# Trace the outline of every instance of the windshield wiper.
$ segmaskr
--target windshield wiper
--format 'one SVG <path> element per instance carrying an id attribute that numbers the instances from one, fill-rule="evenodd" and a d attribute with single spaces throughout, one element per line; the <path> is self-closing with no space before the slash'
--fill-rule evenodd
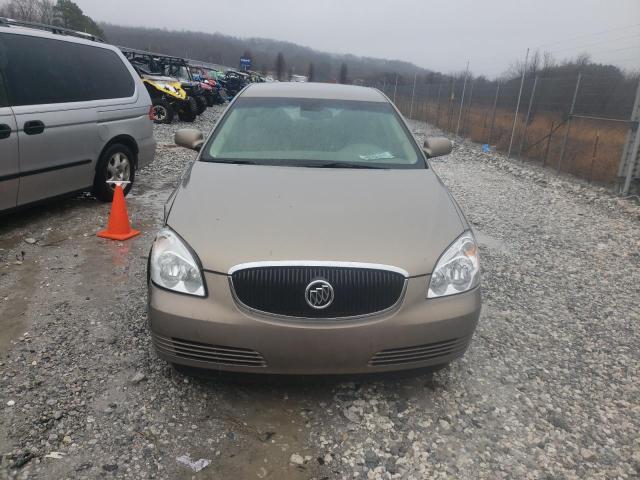
<path id="1" fill-rule="evenodd" d="M 385 169 L 386 167 L 379 166 L 373 165 L 368 165 L 360 164 L 345 162 L 328 162 L 330 163 L 314 164 L 308 166 L 318 168 L 343 168 L 364 169 Z"/>
<path id="2" fill-rule="evenodd" d="M 235 164 L 244 165 L 258 165 L 257 161 L 249 160 L 236 159 L 232 160 L 220 160 L 214 159 L 208 160 L 203 160 L 205 161 L 213 163 Z"/>

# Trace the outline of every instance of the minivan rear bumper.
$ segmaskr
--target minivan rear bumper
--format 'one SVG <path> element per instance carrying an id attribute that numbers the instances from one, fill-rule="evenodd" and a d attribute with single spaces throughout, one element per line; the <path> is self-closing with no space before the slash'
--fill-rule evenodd
<path id="1" fill-rule="evenodd" d="M 428 275 L 408 279 L 404 299 L 396 310 L 386 314 L 353 320 L 307 320 L 265 316 L 246 311 L 235 303 L 226 275 L 204 273 L 210 295 L 205 299 L 170 292 L 149 283 L 149 323 L 154 345 L 160 357 L 172 363 L 202 368 L 243 372 L 282 374 L 345 374 L 370 373 L 418 368 L 445 364 L 464 355 L 477 324 L 481 307 L 480 287 L 465 293 L 437 299 L 425 299 Z"/>

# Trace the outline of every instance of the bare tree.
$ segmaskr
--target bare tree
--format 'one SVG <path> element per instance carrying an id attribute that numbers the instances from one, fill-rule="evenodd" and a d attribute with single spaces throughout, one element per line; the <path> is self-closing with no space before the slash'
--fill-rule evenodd
<path id="1" fill-rule="evenodd" d="M 580 66 L 584 66 L 587 65 L 591 63 L 591 55 L 585 52 L 578 55 L 573 62 L 574 63 Z"/>
<path id="2" fill-rule="evenodd" d="M 551 70 L 555 68 L 557 65 L 557 63 L 552 53 L 548 51 L 545 51 L 542 56 L 542 72 L 547 73 Z"/>
<path id="3" fill-rule="evenodd" d="M 315 80 L 315 70 L 314 63 L 312 62 L 309 63 L 308 74 L 308 81 L 310 82 L 314 82 Z"/>
<path id="4" fill-rule="evenodd" d="M 540 70 L 540 66 L 542 62 L 541 54 L 540 54 L 539 50 L 535 50 L 530 56 L 527 66 L 527 75 L 535 76 L 538 72 Z"/>
<path id="5" fill-rule="evenodd" d="M 348 83 L 348 71 L 347 64 L 343 62 L 340 68 L 339 76 L 338 81 L 339 83 L 344 84 Z"/>
<path id="6" fill-rule="evenodd" d="M 279 52 L 276 59 L 276 66 L 275 64 L 276 76 L 278 80 L 278 81 L 282 81 L 284 74 L 286 66 L 284 56 L 282 52 Z"/>
<path id="7" fill-rule="evenodd" d="M 46 24 L 53 24 L 55 16 L 55 3 L 51 0 L 39 0 L 40 8 L 40 22 Z"/>
<path id="8" fill-rule="evenodd" d="M 33 22 L 43 22 L 42 14 L 43 6 L 49 6 L 53 9 L 53 5 L 50 1 L 32 0 L 10 0 L 0 7 L 0 15 L 19 20 Z"/>

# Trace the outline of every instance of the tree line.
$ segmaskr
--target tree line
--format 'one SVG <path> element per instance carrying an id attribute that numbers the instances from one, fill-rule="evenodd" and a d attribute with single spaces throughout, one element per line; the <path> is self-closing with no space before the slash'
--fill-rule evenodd
<path id="1" fill-rule="evenodd" d="M 593 116 L 622 119 L 629 119 L 640 80 L 640 72 L 626 72 L 613 65 L 596 63 L 586 54 L 581 54 L 574 58 L 558 61 L 550 52 L 534 52 L 525 66 L 523 62 L 516 62 L 498 78 L 490 79 L 463 71 L 452 74 L 433 72 L 421 75 L 397 75 L 391 72 L 367 78 L 363 83 L 385 89 L 388 94 L 394 90 L 404 97 L 411 95 L 415 77 L 417 98 L 427 97 L 431 102 L 459 105 L 465 89 L 465 105 L 472 99 L 473 104 L 491 107 L 495 102 L 498 108 L 513 109 L 516 104 L 523 73 L 525 78 L 520 107 L 526 109 L 533 94 L 531 118 L 543 111 L 558 113 L 566 117 L 570 108 L 580 74 L 581 78 L 577 93 L 574 113 Z"/>
<path id="2" fill-rule="evenodd" d="M 0 16 L 25 21 L 57 26 L 87 33 L 98 36 L 104 39 L 104 33 L 97 23 L 88 16 L 83 13 L 79 6 L 70 0 L 58 0 L 54 2 L 53 0 L 9 0 L 0 4 Z"/>
<path id="3" fill-rule="evenodd" d="M 287 80 L 290 75 L 303 75 L 312 77 L 316 81 L 322 82 L 351 81 L 378 75 L 382 72 L 396 72 L 409 75 L 417 71 L 426 75 L 430 70 L 420 68 L 408 62 L 393 60 L 326 53 L 289 42 L 260 38 L 239 38 L 218 33 L 210 33 L 183 31 L 172 31 L 164 29 L 123 26 L 103 23 L 99 24 L 111 42 L 116 44 L 183 57 L 190 58 L 238 69 L 240 57 L 248 53 L 252 60 L 252 70 L 273 73 L 282 80 Z"/>
<path id="4" fill-rule="evenodd" d="M 252 58 L 252 69 L 266 74 L 271 73 L 280 81 L 290 80 L 293 75 L 305 75 L 312 81 L 366 84 L 379 87 L 397 84 L 400 91 L 411 88 L 415 78 L 419 92 L 428 91 L 432 97 L 438 88 L 443 98 L 460 98 L 465 72 L 446 74 L 425 69 L 404 61 L 326 53 L 289 42 L 260 38 L 239 38 L 222 34 L 185 31 L 170 31 L 166 29 L 123 26 L 103 23 L 98 24 L 70 0 L 0 0 L 0 15 L 24 20 L 56 25 L 98 35 L 114 44 L 203 61 L 238 68 L 240 56 Z M 629 74 L 614 66 L 593 63 L 587 54 L 569 60 L 557 61 L 551 53 L 535 51 L 525 66 L 522 61 L 514 63 L 500 78 L 491 80 L 483 76 L 468 75 L 468 83 L 473 85 L 474 103 L 493 103 L 499 83 L 501 91 L 499 102 L 507 106 L 517 92 L 523 70 L 527 79 L 522 99 L 526 103 L 532 91 L 533 78 L 537 76 L 541 79 L 536 88 L 534 109 L 542 109 L 567 113 L 578 73 L 583 74 L 585 79 L 582 87 L 585 97 L 578 98 L 578 106 L 582 105 L 592 114 L 603 114 L 625 118 L 631 109 L 639 74 Z"/>

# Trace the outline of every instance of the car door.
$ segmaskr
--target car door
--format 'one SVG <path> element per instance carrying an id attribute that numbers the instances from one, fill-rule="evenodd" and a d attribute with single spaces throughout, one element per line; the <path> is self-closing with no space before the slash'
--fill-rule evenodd
<path id="1" fill-rule="evenodd" d="M 2 95 L 0 91 L 0 211 L 15 207 L 17 203 L 17 199 L 19 180 L 19 153 L 18 144 L 17 127 L 12 110 L 7 106 L 3 106 Z"/>
<path id="2" fill-rule="evenodd" d="M 0 34 L 0 42 L 4 44 L 8 57 L 6 72 L 6 83 L 17 126 L 20 149 L 20 180 L 17 203 L 21 205 L 73 191 L 85 189 L 92 185 L 98 145 L 97 109 L 87 94 L 79 57 L 82 52 L 77 49 L 90 47 L 69 41 L 8 32 Z"/>
<path id="3" fill-rule="evenodd" d="M 18 145 L 17 128 L 13 112 L 9 105 L 8 95 L 5 86 L 4 72 L 5 72 L 8 59 L 6 49 L 0 45 L 0 211 L 15 207 L 16 205 L 19 181 L 19 152 Z"/>

